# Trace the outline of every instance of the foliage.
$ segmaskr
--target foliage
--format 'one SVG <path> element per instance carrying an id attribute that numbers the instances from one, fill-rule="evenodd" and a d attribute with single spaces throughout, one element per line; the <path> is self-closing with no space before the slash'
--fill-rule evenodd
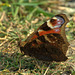
<path id="1" fill-rule="evenodd" d="M 20 62 L 19 59 L 21 57 L 21 70 L 21 74 L 22 72 L 27 73 L 37 74 L 35 75 L 43 74 L 45 71 L 49 63 L 45 63 L 41 62 L 40 64 L 40 61 L 29 57 L 27 55 L 26 57 L 22 57 L 20 56 L 23 56 L 22 55 L 19 50 L 18 43 L 20 39 L 25 40 L 29 35 L 30 34 L 35 30 L 42 24 L 43 24 L 43 22 L 49 19 L 55 14 L 62 13 L 60 12 L 64 13 L 69 14 L 67 15 L 70 19 L 70 16 L 68 16 L 73 13 L 69 13 L 65 11 L 63 12 L 62 11 L 62 10 L 53 9 L 54 6 L 54 8 L 61 2 L 57 1 L 53 0 L 54 1 L 48 0 L 45 1 L 41 0 L 1 0 L 0 3 L 0 66 L 1 64 L 0 68 L 0 72 L 2 73 L 6 72 L 10 73 L 11 72 L 15 72 L 19 73 L 16 71 L 18 71 L 20 66 Z M 72 19 L 71 20 L 68 24 L 68 26 L 66 30 L 67 37 L 69 41 L 74 39 L 75 32 L 75 28 L 74 24 L 75 24 Z M 56 67 L 54 67 L 59 65 L 57 63 L 53 63 L 51 66 L 49 73 L 50 74 L 54 72 Z M 61 73 L 63 71 L 61 67 L 58 72 L 57 70 L 56 73 Z M 75 73 L 74 71 L 71 72 Z"/>

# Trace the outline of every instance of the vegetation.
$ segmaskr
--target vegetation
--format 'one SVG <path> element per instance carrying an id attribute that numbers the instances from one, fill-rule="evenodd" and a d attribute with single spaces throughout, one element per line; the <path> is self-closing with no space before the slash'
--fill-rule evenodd
<path id="1" fill-rule="evenodd" d="M 75 43 L 70 42 L 75 40 L 75 24 L 74 26 L 75 19 L 75 10 L 73 8 L 66 6 L 65 7 L 65 2 L 68 2 L 64 0 L 64 1 L 61 0 L 61 2 L 57 0 L 44 0 L 46 1 L 40 0 L 1 0 L 0 3 L 0 75 L 10 74 L 17 75 L 21 74 L 24 75 L 26 74 L 31 75 L 40 75 L 44 74 L 45 71 L 50 63 L 46 62 L 43 62 L 38 60 L 34 58 L 32 58 L 28 56 L 23 56 L 19 49 L 18 43 L 20 39 L 23 41 L 35 30 L 46 21 L 56 14 L 61 13 L 65 13 L 68 17 L 70 20 L 66 27 L 66 34 L 69 42 L 70 44 L 75 46 L 75 45 Z M 75 56 L 74 54 L 69 56 L 71 58 L 66 62 L 59 63 L 53 62 L 52 63 L 49 70 L 47 74 L 49 75 L 52 74 L 57 75 L 67 73 L 75 74 L 75 66 L 74 68 L 75 60 Z M 72 10 L 72 12 L 69 12 L 69 10 Z M 75 49 L 75 47 L 74 46 L 74 51 Z M 72 52 L 71 49 L 70 51 Z"/>

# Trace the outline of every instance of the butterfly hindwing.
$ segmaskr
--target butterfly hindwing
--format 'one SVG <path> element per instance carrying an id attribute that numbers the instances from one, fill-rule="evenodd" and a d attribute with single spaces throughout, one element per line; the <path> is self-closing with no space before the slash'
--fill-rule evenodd
<path id="1" fill-rule="evenodd" d="M 60 60 L 65 61 L 67 58 L 63 52 L 65 51 L 62 49 L 63 44 L 65 44 L 65 43 L 62 37 L 58 34 L 48 34 L 46 35 L 40 36 L 31 42 L 26 43 L 26 45 L 20 49 L 23 50 L 25 54 L 30 56 L 35 57 L 38 59 L 46 61 L 54 61 L 52 60 L 57 61 L 62 61 Z"/>

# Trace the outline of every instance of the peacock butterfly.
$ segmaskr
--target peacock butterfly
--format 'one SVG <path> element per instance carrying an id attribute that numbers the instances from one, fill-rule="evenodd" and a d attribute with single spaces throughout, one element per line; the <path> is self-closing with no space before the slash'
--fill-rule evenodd
<path id="1" fill-rule="evenodd" d="M 65 26 L 68 22 L 69 21 L 65 14 L 57 14 L 59 15 L 55 15 L 52 19 L 51 17 L 51 20 L 49 20 L 42 25 L 34 32 L 24 41 L 19 43 L 21 52 L 24 52 L 25 55 L 30 55 L 28 56 L 34 57 L 40 60 L 47 61 L 56 61 L 58 62 L 67 60 L 66 54 L 69 44 L 66 37 L 65 32 Z"/>

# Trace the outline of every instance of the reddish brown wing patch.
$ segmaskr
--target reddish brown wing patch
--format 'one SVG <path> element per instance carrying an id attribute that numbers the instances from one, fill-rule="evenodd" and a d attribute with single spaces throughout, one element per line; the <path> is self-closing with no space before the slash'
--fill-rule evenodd
<path id="1" fill-rule="evenodd" d="M 33 40 L 38 37 L 36 34 L 30 39 Z"/>
<path id="2" fill-rule="evenodd" d="M 56 33 L 60 34 L 60 31 L 57 31 L 57 32 L 54 30 L 51 30 L 47 31 L 40 31 L 38 32 L 39 36 L 41 36 L 47 34 Z M 36 34 L 30 39 L 32 40 L 36 39 L 38 36 Z"/>
<path id="3" fill-rule="evenodd" d="M 56 25 L 57 24 L 57 20 L 51 19 L 50 22 L 52 25 Z"/>
<path id="4" fill-rule="evenodd" d="M 47 34 L 56 33 L 60 34 L 60 31 L 56 32 L 55 30 L 50 30 L 48 31 L 41 31 L 39 32 L 39 36 L 41 36 Z"/>

